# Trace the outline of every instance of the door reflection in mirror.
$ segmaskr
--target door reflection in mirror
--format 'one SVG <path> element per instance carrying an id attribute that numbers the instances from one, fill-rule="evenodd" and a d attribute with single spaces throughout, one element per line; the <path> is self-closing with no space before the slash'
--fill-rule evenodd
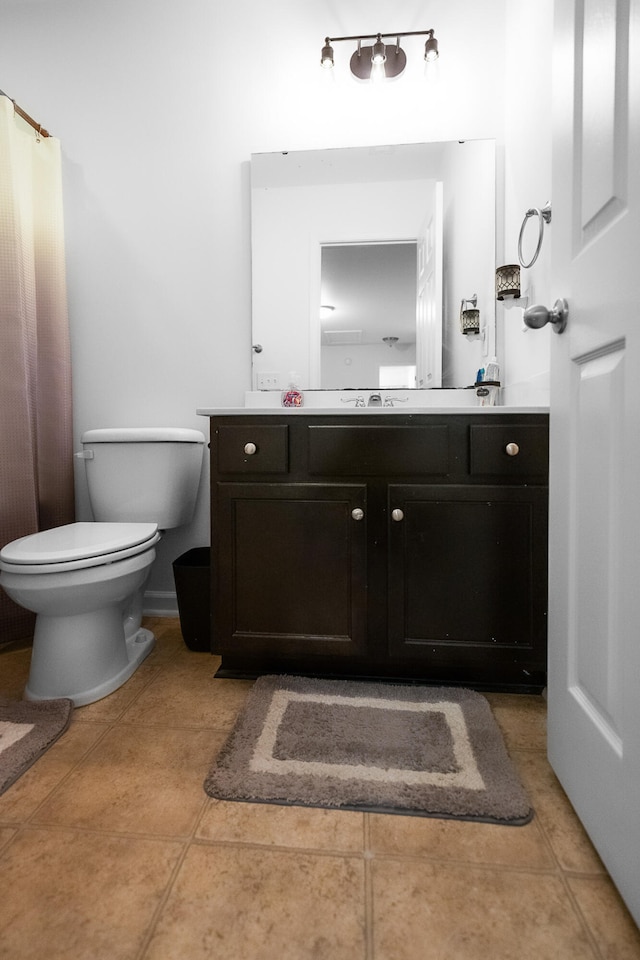
<path id="1" fill-rule="evenodd" d="M 321 305 L 333 309 L 320 311 L 321 341 L 321 389 L 341 389 L 347 387 L 388 386 L 390 378 L 398 387 L 415 387 L 416 327 L 416 280 L 417 246 L 415 242 L 400 243 L 336 244 L 321 245 Z M 407 383 L 407 365 L 413 369 L 412 381 Z M 387 383 L 380 380 L 382 367 Z"/>

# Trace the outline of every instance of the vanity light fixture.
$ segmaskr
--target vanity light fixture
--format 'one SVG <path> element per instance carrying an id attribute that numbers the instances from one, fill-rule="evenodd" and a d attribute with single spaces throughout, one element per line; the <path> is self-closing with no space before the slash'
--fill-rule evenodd
<path id="1" fill-rule="evenodd" d="M 501 266 L 496 269 L 496 300 L 503 302 L 504 308 L 510 308 L 514 306 L 526 308 L 528 304 L 528 296 L 527 291 L 522 291 L 521 286 L 521 269 L 519 264 L 507 264 Z"/>
<path id="2" fill-rule="evenodd" d="M 519 264 L 508 264 L 497 267 L 496 271 L 496 299 L 500 301 L 519 298 L 521 291 L 521 273 Z"/>
<path id="3" fill-rule="evenodd" d="M 480 313 L 477 307 L 477 296 L 475 293 L 471 299 L 462 299 L 460 311 L 460 328 L 462 333 L 467 337 L 474 337 L 480 334 Z"/>
<path id="4" fill-rule="evenodd" d="M 331 69 L 334 65 L 333 43 L 344 41 L 357 41 L 357 47 L 350 60 L 350 69 L 356 79 L 365 80 L 374 79 L 377 75 L 387 79 L 394 78 L 401 75 L 405 69 L 407 60 L 405 52 L 400 46 L 400 38 L 410 36 L 428 36 L 425 44 L 424 61 L 431 62 L 439 58 L 438 42 L 434 35 L 434 28 L 423 31 L 402 32 L 342 37 L 326 37 L 321 56 L 321 63 L 324 68 Z M 395 43 L 385 44 L 382 39 L 395 37 Z M 372 45 L 362 45 L 365 40 L 374 40 Z"/>

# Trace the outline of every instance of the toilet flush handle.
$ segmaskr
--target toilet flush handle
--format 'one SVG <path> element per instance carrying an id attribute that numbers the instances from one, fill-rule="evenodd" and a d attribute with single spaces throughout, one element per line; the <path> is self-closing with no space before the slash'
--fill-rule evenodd
<path id="1" fill-rule="evenodd" d="M 83 450 L 74 454 L 75 458 L 89 460 L 94 458 L 94 450 Z"/>

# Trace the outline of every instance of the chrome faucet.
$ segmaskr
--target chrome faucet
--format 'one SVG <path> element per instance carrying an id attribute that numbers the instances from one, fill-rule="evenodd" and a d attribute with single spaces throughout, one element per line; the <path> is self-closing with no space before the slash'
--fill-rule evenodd
<path id="1" fill-rule="evenodd" d="M 341 403 L 354 403 L 356 408 L 365 406 L 364 396 L 356 396 L 358 397 L 341 398 Z"/>
<path id="2" fill-rule="evenodd" d="M 382 400 L 380 394 L 371 394 L 368 401 L 368 406 L 382 406 Z"/>
<path id="3" fill-rule="evenodd" d="M 403 403 L 408 401 L 408 397 L 399 397 L 385 396 L 383 407 L 393 407 L 397 403 Z"/>

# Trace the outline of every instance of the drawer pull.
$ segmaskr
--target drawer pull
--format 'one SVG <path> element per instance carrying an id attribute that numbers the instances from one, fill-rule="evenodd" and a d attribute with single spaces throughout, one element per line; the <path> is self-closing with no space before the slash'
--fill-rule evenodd
<path id="1" fill-rule="evenodd" d="M 351 511 L 351 515 L 354 520 L 359 521 L 364 518 L 364 511 L 360 508 L 355 508 Z"/>
<path id="2" fill-rule="evenodd" d="M 257 451 L 257 446 L 254 442 L 249 442 L 244 445 L 244 453 L 248 455 L 254 455 Z"/>
<path id="3" fill-rule="evenodd" d="M 404 514 L 402 510 L 398 508 L 392 510 L 391 516 L 394 521 L 399 522 L 404 519 Z"/>
<path id="4" fill-rule="evenodd" d="M 508 456 L 514 457 L 518 455 L 520 451 L 519 445 L 515 442 L 511 442 L 507 444 L 505 449 Z"/>

